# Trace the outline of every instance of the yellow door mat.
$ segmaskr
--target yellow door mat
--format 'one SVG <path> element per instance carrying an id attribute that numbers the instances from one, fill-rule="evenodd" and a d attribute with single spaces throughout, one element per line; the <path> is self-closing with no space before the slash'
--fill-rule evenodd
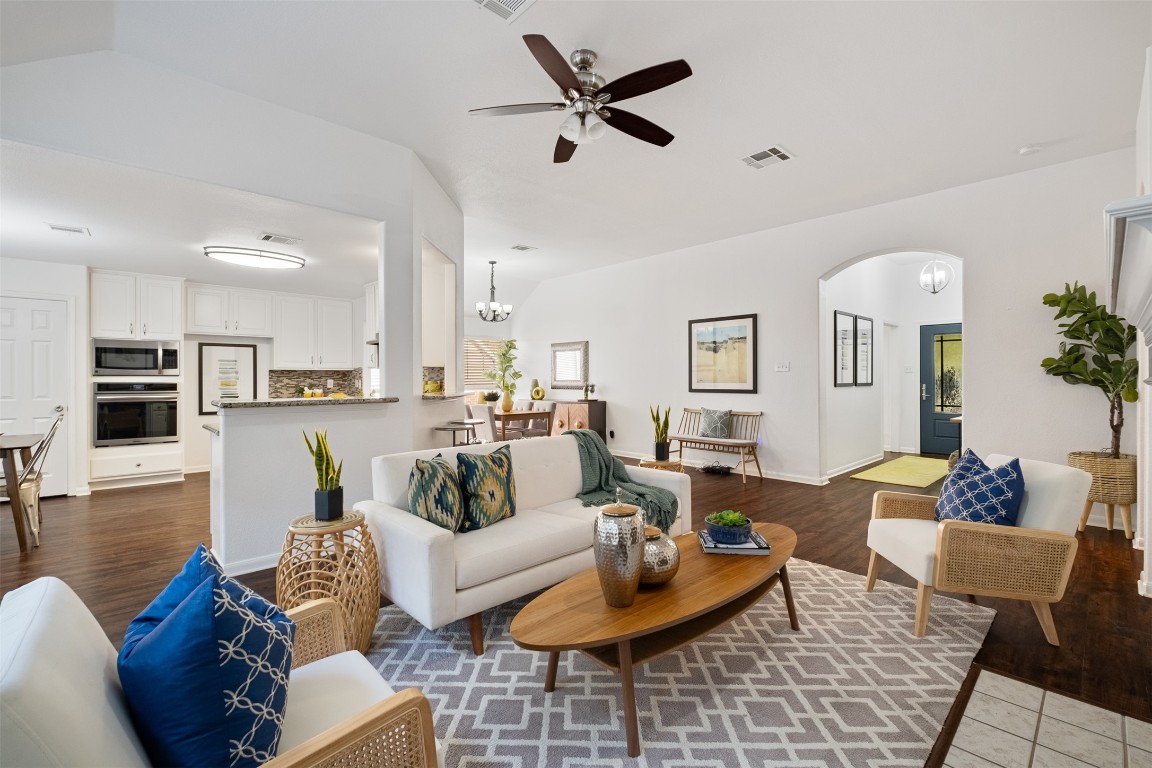
<path id="1" fill-rule="evenodd" d="M 920 488 L 926 487 L 947 475 L 949 470 L 947 460 L 912 456 L 903 456 L 851 476 L 850 478 Z"/>

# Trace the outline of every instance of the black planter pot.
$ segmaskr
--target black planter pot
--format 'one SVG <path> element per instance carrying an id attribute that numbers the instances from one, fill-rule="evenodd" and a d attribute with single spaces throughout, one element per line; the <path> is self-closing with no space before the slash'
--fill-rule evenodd
<path id="1" fill-rule="evenodd" d="M 669 452 L 670 442 L 656 442 L 654 445 L 655 460 L 660 461 L 667 461 L 669 458 Z"/>
<path id="2" fill-rule="evenodd" d="M 316 490 L 314 498 L 315 504 L 314 518 L 318 520 L 325 521 L 332 521 L 342 518 L 343 512 L 343 488 L 339 487 L 331 490 Z"/>

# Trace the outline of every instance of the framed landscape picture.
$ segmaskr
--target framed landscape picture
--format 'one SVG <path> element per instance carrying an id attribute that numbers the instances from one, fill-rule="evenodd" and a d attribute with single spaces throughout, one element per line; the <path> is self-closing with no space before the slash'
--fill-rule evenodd
<path id="1" fill-rule="evenodd" d="M 834 386 L 839 387 L 853 386 L 855 382 L 854 366 L 855 362 L 854 348 L 855 340 L 855 329 L 854 325 L 855 315 L 840 311 L 834 311 L 834 342 L 833 346 L 834 358 Z"/>
<path id="2" fill-rule="evenodd" d="M 689 391 L 706 392 L 757 393 L 756 329 L 756 314 L 689 320 Z"/>
<path id="3" fill-rule="evenodd" d="M 856 386 L 871 386 L 873 382 L 873 319 L 856 315 L 855 320 L 855 336 L 854 340 L 855 358 L 855 367 L 854 382 Z"/>
<path id="4" fill-rule="evenodd" d="M 213 400 L 254 400 L 256 396 L 256 344 L 245 344 L 199 343 L 199 415 L 213 415 L 219 410 L 211 404 Z"/>

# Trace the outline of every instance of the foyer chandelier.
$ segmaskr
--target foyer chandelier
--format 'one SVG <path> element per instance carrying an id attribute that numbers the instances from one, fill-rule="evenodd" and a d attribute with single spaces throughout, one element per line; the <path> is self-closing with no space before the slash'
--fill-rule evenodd
<path id="1" fill-rule="evenodd" d="M 920 274 L 919 283 L 921 288 L 933 294 L 937 294 L 953 281 L 955 274 L 951 265 L 942 260 L 934 259 L 924 266 Z"/>
<path id="2" fill-rule="evenodd" d="M 506 320 L 513 311 L 513 306 L 509 304 L 501 304 L 495 300 L 494 275 L 494 268 L 497 261 L 489 261 L 490 266 L 490 293 L 488 302 L 476 302 L 476 309 L 479 316 L 482 320 L 489 322 L 500 322 Z"/>

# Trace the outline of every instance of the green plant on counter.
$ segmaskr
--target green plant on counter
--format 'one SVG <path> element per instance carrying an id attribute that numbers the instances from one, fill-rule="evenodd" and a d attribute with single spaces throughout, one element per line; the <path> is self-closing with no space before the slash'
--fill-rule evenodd
<path id="1" fill-rule="evenodd" d="M 340 478 L 342 470 L 342 459 L 337 466 L 334 462 L 328 443 L 326 430 L 315 434 L 316 443 L 315 448 L 309 439 L 307 433 L 303 433 L 309 451 L 313 457 L 316 473 L 318 490 L 334 490 L 340 487 Z"/>
<path id="2" fill-rule="evenodd" d="M 665 408 L 662 419 L 659 414 L 660 409 L 659 406 L 650 406 L 650 414 L 655 430 L 655 442 L 660 443 L 664 443 L 668 442 L 669 425 L 670 407 Z"/>
<path id="3" fill-rule="evenodd" d="M 746 525 L 751 521 L 742 513 L 735 510 L 724 510 L 719 512 L 713 513 L 705 518 L 707 522 L 715 525 L 729 527 L 741 527 Z"/>
<path id="4" fill-rule="evenodd" d="M 503 343 L 494 361 L 494 368 L 485 372 L 484 376 L 490 380 L 503 392 L 514 395 L 516 390 L 516 381 L 524 375 L 513 367 L 516 360 L 517 343 L 515 339 L 507 339 Z"/>

